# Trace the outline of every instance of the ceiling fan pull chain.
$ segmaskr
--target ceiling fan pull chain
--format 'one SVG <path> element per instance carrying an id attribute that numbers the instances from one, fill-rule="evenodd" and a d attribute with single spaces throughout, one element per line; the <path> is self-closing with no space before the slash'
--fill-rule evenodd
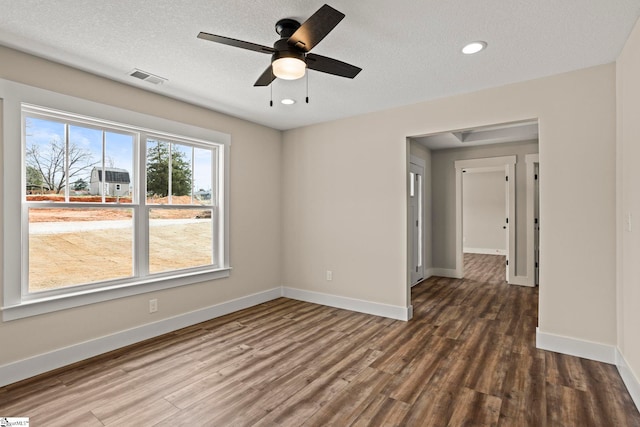
<path id="1" fill-rule="evenodd" d="M 271 84 L 270 87 L 270 107 L 273 107 L 273 84 Z M 273 75 L 273 70 L 272 73 Z"/>
<path id="2" fill-rule="evenodd" d="M 309 104 L 309 74 L 307 71 L 306 76 L 306 103 Z"/>

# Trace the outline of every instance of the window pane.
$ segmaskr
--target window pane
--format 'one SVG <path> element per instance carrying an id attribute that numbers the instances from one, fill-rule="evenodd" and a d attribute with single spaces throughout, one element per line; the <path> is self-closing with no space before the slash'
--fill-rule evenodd
<path id="1" fill-rule="evenodd" d="M 211 150 L 198 148 L 194 148 L 193 173 L 194 203 L 205 204 L 211 204 L 215 202 L 216 198 L 215 194 L 213 194 L 213 181 L 212 160 L 213 154 Z"/>
<path id="2" fill-rule="evenodd" d="M 171 193 L 172 195 L 171 204 L 192 204 L 192 161 L 193 149 L 192 147 L 179 144 L 171 144 L 171 157 L 172 161 L 171 174 Z"/>
<path id="3" fill-rule="evenodd" d="M 412 172 L 410 172 L 410 197 L 414 197 L 415 195 L 415 174 Z"/>
<path id="4" fill-rule="evenodd" d="M 102 130 L 69 125 L 69 141 L 68 152 L 69 162 L 70 202 L 98 202 L 102 200 L 89 197 L 89 185 L 92 169 L 101 167 L 102 161 Z"/>
<path id="5" fill-rule="evenodd" d="M 147 203 L 154 204 L 164 204 L 168 203 L 169 179 L 169 148 L 170 144 L 165 142 L 149 139 L 147 142 L 147 161 L 146 165 L 147 185 Z"/>
<path id="6" fill-rule="evenodd" d="M 104 178 L 101 171 L 97 171 L 95 178 L 92 173 L 92 194 L 96 191 L 102 190 L 105 196 L 105 202 L 127 203 L 131 203 L 133 190 L 133 151 L 134 139 L 132 135 L 121 134 L 110 132 L 105 132 L 105 147 Z"/>
<path id="7" fill-rule="evenodd" d="M 25 126 L 25 153 L 26 193 L 28 201 L 64 201 L 65 127 L 63 123 L 31 117 L 26 117 Z"/>
<path id="8" fill-rule="evenodd" d="M 174 204 L 178 205 L 199 204 L 211 204 L 214 196 L 212 192 L 213 184 L 212 179 L 214 175 L 212 170 L 214 158 L 214 149 L 198 148 L 189 145 L 166 141 L 151 139 L 147 139 L 147 162 L 146 166 L 147 182 L 147 204 Z"/>
<path id="9" fill-rule="evenodd" d="M 212 209 L 203 209 L 150 209 L 149 218 L 149 272 L 154 273 L 209 265 L 213 263 Z"/>
<path id="10" fill-rule="evenodd" d="M 131 277 L 133 273 L 133 214 L 131 209 L 70 208 L 29 208 L 29 292 L 36 292 L 101 281 Z"/>

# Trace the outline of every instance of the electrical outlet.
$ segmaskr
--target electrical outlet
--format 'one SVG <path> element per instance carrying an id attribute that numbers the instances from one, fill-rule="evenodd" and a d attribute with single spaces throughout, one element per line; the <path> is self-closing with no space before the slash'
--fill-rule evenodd
<path id="1" fill-rule="evenodd" d="M 158 300 L 154 298 L 149 300 L 149 313 L 153 313 L 158 311 Z"/>
<path id="2" fill-rule="evenodd" d="M 331 281 L 332 279 L 332 272 L 331 270 L 327 270 L 326 273 L 326 279 L 327 281 Z"/>

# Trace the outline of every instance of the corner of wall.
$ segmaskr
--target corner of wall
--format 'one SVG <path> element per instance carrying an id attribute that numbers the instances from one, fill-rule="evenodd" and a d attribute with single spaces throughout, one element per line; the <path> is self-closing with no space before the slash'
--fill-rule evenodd
<path id="1" fill-rule="evenodd" d="M 628 365 L 626 361 L 619 348 L 616 348 L 616 365 L 619 373 L 629 393 L 637 408 L 640 410 L 640 382 L 639 378 Z"/>

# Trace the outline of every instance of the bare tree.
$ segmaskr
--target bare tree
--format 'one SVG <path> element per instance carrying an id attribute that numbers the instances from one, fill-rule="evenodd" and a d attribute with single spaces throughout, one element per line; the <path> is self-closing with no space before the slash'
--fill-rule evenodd
<path id="1" fill-rule="evenodd" d="M 68 149 L 68 171 L 65 170 L 65 145 L 57 137 L 52 138 L 47 146 L 36 145 L 32 143 L 27 147 L 26 154 L 26 162 L 27 166 L 35 169 L 40 173 L 43 181 L 47 187 L 57 193 L 63 190 L 67 182 L 71 182 L 73 177 L 76 177 L 100 162 L 94 161 L 94 156 L 89 150 L 79 147 L 74 143 L 70 143 Z"/>

